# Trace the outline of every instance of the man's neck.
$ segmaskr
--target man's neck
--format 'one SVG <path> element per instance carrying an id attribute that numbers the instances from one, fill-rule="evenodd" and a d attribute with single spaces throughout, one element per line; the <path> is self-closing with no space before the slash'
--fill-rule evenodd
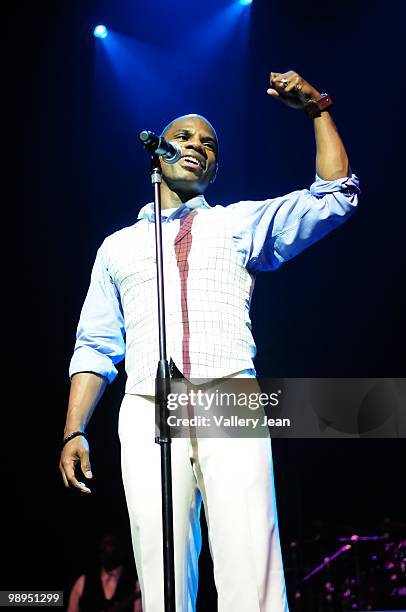
<path id="1" fill-rule="evenodd" d="M 195 193 L 177 192 L 173 191 L 163 180 L 161 186 L 161 208 L 164 209 L 176 208 L 180 206 L 184 203 L 200 194 Z"/>

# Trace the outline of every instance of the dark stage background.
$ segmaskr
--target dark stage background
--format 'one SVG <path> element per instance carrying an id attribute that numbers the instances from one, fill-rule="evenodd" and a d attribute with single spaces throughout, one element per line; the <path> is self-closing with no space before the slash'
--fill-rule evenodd
<path id="1" fill-rule="evenodd" d="M 146 157 L 136 139 L 140 129 L 159 129 L 173 117 L 191 111 L 209 116 L 219 132 L 221 166 L 217 182 L 206 195 L 211 204 L 270 197 L 309 186 L 314 176 L 314 142 L 311 123 L 299 112 L 283 107 L 266 95 L 268 72 L 294 69 L 335 99 L 334 117 L 349 152 L 352 168 L 361 179 L 363 193 L 358 213 L 340 229 L 274 273 L 259 275 L 251 313 L 258 348 L 257 369 L 261 376 L 404 376 L 403 307 L 405 224 L 403 113 L 401 43 L 404 15 L 398 2 L 319 0 L 312 2 L 255 0 L 250 9 L 223 0 L 199 2 L 61 1 L 21 5 L 13 38 L 15 87 L 16 127 L 24 126 L 23 155 L 18 157 L 21 176 L 16 186 L 24 190 L 10 234 L 15 286 L 7 299 L 18 318 L 13 331 L 11 373 L 3 387 L 5 412 L 17 418 L 13 430 L 4 429 L 4 439 L 10 442 L 3 466 L 11 481 L 3 486 L 2 588 L 67 590 L 91 560 L 96 541 L 103 531 L 117 527 L 129 538 L 127 514 L 121 480 L 117 420 L 125 375 L 109 387 L 89 427 L 95 493 L 81 498 L 64 490 L 57 465 L 69 389 L 67 372 L 78 318 L 96 251 L 105 236 L 134 221 L 141 206 L 151 199 Z M 280 529 L 287 570 L 292 611 L 299 608 L 294 599 L 295 587 L 304 572 L 338 547 L 334 537 L 353 533 L 388 533 L 399 538 L 405 512 L 400 500 L 405 463 L 404 440 L 276 440 L 273 445 Z M 216 610 L 209 555 L 206 547 L 201 557 L 200 610 Z M 99 21 L 114 30 L 105 41 L 96 40 L 91 33 Z M 296 559 L 290 542 L 313 538 L 322 535 L 318 544 L 298 544 Z"/>

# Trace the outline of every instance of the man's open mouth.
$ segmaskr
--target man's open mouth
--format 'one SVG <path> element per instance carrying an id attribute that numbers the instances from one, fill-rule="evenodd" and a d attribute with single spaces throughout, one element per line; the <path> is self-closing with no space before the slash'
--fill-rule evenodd
<path id="1" fill-rule="evenodd" d="M 205 168 L 205 164 L 203 161 L 196 158 L 190 155 L 186 155 L 181 158 L 181 160 L 183 163 L 183 165 L 194 168 L 200 168 L 204 170 Z"/>

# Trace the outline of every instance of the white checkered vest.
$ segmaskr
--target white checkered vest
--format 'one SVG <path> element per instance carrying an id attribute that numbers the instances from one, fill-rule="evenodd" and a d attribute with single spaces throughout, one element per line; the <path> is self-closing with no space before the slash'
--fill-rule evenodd
<path id="1" fill-rule="evenodd" d="M 189 266 L 186 291 L 189 328 L 190 379 L 211 379 L 225 376 L 243 369 L 254 367 L 252 360 L 257 350 L 251 333 L 249 310 L 255 277 L 245 269 L 242 254 L 238 251 L 230 224 L 230 215 L 226 215 L 224 207 L 216 206 L 209 209 L 199 208 L 193 220 L 191 231 L 192 241 L 188 259 Z M 124 315 L 126 334 L 126 370 L 127 374 L 126 393 L 153 394 L 159 353 L 158 343 L 157 295 L 154 224 L 143 218 L 131 227 L 117 232 L 106 239 L 105 246 L 107 250 L 110 274 L 119 292 Z M 165 238 L 168 223 L 163 225 L 164 271 L 168 360 L 170 356 L 180 371 L 184 372 L 183 356 L 184 328 L 182 317 L 180 276 L 173 241 Z"/>

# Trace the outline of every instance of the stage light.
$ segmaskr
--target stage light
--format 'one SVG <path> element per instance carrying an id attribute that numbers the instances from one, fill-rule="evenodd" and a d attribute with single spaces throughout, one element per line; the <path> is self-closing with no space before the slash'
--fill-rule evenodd
<path id="1" fill-rule="evenodd" d="M 106 38 L 108 34 L 108 32 L 107 28 L 103 25 L 97 25 L 94 29 L 94 36 L 102 39 Z"/>
<path id="2" fill-rule="evenodd" d="M 252 2 L 252 0 L 240 0 L 240 4 L 243 5 L 250 5 Z"/>

